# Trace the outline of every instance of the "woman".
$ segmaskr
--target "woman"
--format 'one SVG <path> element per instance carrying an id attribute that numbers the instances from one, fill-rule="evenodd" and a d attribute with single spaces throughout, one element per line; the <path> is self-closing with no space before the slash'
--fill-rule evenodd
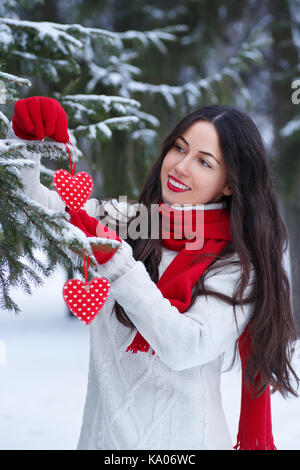
<path id="1" fill-rule="evenodd" d="M 283 253 L 286 248 L 287 236 L 272 183 L 263 144 L 256 126 L 247 115 L 230 106 L 210 106 L 191 112 L 180 121 L 163 142 L 161 153 L 150 172 L 138 202 L 147 207 L 150 225 L 151 204 L 163 208 L 160 238 L 127 238 L 109 261 L 98 268 L 94 274 L 106 277 L 111 282 L 111 295 L 98 316 L 90 325 L 91 339 L 88 387 L 78 449 L 232 449 L 233 445 L 223 411 L 220 390 L 220 378 L 225 358 L 231 358 L 242 332 L 251 325 L 251 349 L 243 385 L 250 391 L 253 384 L 257 395 L 266 398 L 269 387 L 285 396 L 289 393 L 297 396 L 290 379 L 290 373 L 299 381 L 291 365 L 291 349 L 296 333 L 290 302 L 290 287 L 283 265 Z M 26 193 L 49 208 L 63 210 L 64 204 L 57 193 L 42 186 L 39 181 L 39 154 L 29 154 L 38 163 L 35 169 L 22 169 L 22 179 Z M 195 250 L 187 250 L 187 236 L 175 237 L 176 223 L 187 210 L 193 215 L 186 229 L 194 228 L 194 216 L 200 215 L 202 222 L 196 226 L 198 238 L 204 238 L 203 245 Z M 128 208 L 127 226 L 138 216 L 133 207 L 119 204 L 117 200 L 100 202 L 91 198 L 83 209 L 91 216 L 97 218 L 103 205 L 111 216 Z M 239 444 L 235 448 L 275 448 L 270 430 L 270 443 Z M 246 415 L 243 409 L 241 415 L 239 435 Z M 163 230 L 167 218 L 171 223 L 170 229 Z M 14 137 L 12 129 L 8 137 Z"/>

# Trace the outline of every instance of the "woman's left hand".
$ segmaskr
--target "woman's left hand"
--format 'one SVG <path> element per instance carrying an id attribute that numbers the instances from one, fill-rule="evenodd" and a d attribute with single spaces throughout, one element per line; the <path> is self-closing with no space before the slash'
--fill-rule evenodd
<path id="1" fill-rule="evenodd" d="M 97 219 L 88 215 L 86 211 L 82 209 L 76 212 L 66 206 L 65 210 L 71 215 L 69 222 L 83 231 L 87 237 L 96 237 L 105 238 L 122 242 L 121 238 L 117 234 L 117 233 L 101 224 Z M 110 260 L 119 248 L 120 247 L 113 248 L 109 249 L 101 250 L 93 247 L 93 253 L 97 261 L 100 265 L 104 264 Z"/>
<path id="2" fill-rule="evenodd" d="M 66 206 L 66 211 L 71 215 L 70 222 L 71 223 L 79 228 L 85 233 L 87 237 L 95 237 L 106 238 L 120 241 L 121 245 L 117 248 L 113 248 L 109 253 L 104 253 L 93 247 L 93 253 L 97 261 L 102 266 L 99 270 L 102 277 L 105 277 L 111 281 L 115 280 L 136 264 L 137 262 L 134 258 L 132 248 L 127 242 L 119 237 L 117 233 L 103 225 L 95 218 L 88 215 L 86 211 L 82 209 L 76 212 L 67 207 Z"/>

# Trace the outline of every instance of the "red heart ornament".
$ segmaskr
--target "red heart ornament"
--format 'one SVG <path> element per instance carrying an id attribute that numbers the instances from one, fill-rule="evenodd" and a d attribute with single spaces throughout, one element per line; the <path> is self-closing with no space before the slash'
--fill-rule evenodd
<path id="1" fill-rule="evenodd" d="M 110 287 L 109 281 L 105 278 L 94 278 L 89 283 L 85 283 L 78 279 L 70 279 L 64 284 L 63 291 L 63 297 L 66 303 L 73 314 L 88 325 L 96 316 L 104 305 L 109 295 Z"/>
<path id="2" fill-rule="evenodd" d="M 59 169 L 55 171 L 53 181 L 57 192 L 66 205 L 71 209 L 77 211 L 81 209 L 85 204 L 89 198 L 92 192 L 93 188 L 93 181 L 91 176 L 87 173 L 82 171 L 73 176 L 67 171 L 63 169 Z"/>

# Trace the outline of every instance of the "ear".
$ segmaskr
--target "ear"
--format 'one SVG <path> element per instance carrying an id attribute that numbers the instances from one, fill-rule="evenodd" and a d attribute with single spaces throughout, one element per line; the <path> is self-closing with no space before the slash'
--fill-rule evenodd
<path id="1" fill-rule="evenodd" d="M 227 196 L 231 195 L 232 193 L 231 188 L 230 186 L 226 186 L 223 191 L 223 194 Z"/>

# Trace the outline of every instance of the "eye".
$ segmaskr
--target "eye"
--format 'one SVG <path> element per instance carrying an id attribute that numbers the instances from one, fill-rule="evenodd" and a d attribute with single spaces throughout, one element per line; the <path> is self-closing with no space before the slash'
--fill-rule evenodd
<path id="1" fill-rule="evenodd" d="M 207 167 L 210 168 L 212 167 L 203 159 L 201 159 L 198 161 L 206 163 Z"/>
<path id="2" fill-rule="evenodd" d="M 180 150 L 183 150 L 184 153 L 184 149 L 179 145 L 175 143 L 173 144 L 177 151 L 179 151 L 181 154 Z M 201 159 L 198 161 L 203 162 L 207 165 L 202 165 L 205 166 L 208 168 L 212 168 L 211 167 L 207 162 L 207 161 L 201 158 Z"/>
<path id="3" fill-rule="evenodd" d="M 179 152 L 179 150 L 183 150 L 184 152 L 184 150 L 180 145 L 176 144 L 174 144 L 174 146 Z"/>

